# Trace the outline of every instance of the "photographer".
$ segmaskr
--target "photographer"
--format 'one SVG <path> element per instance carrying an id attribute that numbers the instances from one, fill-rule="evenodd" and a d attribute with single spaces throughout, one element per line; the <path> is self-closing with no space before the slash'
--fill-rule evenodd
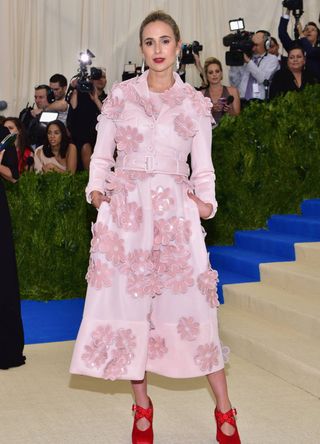
<path id="1" fill-rule="evenodd" d="M 229 77 L 230 84 L 238 88 L 239 90 L 241 99 L 249 100 L 254 99 L 264 100 L 266 97 L 266 91 L 270 80 L 274 74 L 279 68 L 279 62 L 276 56 L 268 53 L 268 51 L 270 44 L 270 35 L 267 31 L 259 30 L 252 37 L 252 56 L 248 53 L 244 53 L 244 66 L 230 66 Z"/>
<path id="2" fill-rule="evenodd" d="M 279 27 L 278 28 L 279 38 L 285 50 L 288 52 L 293 42 L 289 35 L 287 30 L 290 17 L 290 10 L 292 11 L 297 23 L 295 27 L 296 38 L 299 42 L 306 55 L 306 66 L 317 78 L 320 82 L 320 53 L 319 38 L 320 32 L 318 26 L 313 22 L 308 22 L 306 26 L 302 29 L 300 18 L 303 12 L 302 9 L 292 9 L 300 3 L 302 8 L 302 2 L 292 2 L 288 1 L 283 3 L 291 8 L 284 8 L 284 13 L 280 19 Z"/>
<path id="3" fill-rule="evenodd" d="M 89 85 L 89 91 L 83 91 L 79 85 L 79 78 L 73 78 L 70 84 L 69 107 L 67 121 L 67 126 L 70 132 L 73 141 L 77 147 L 78 155 L 78 169 L 89 169 L 90 160 L 96 140 L 96 130 L 97 118 L 100 112 L 103 100 L 108 96 L 104 91 L 107 81 L 105 71 L 101 69 L 98 78 L 90 78 L 86 80 Z"/>
<path id="4" fill-rule="evenodd" d="M 28 106 L 20 112 L 19 119 L 25 127 L 27 132 L 28 139 L 32 148 L 35 148 L 43 144 L 45 137 L 46 129 L 46 125 L 41 122 L 40 120 L 42 112 L 48 108 L 49 104 L 54 101 L 54 97 L 53 93 L 51 89 L 48 85 L 43 84 L 35 87 L 34 98 L 36 107 L 30 107 Z"/>

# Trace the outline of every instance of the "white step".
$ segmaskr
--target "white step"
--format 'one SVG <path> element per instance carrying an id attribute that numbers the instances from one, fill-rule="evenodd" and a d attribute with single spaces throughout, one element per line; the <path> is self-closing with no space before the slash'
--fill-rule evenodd
<path id="1" fill-rule="evenodd" d="M 316 295 L 302 293 L 296 294 L 289 292 L 264 284 L 256 283 L 238 284 L 230 284 L 223 287 L 224 291 L 225 305 L 243 310 L 247 312 L 257 315 L 266 320 L 290 327 L 303 334 L 316 338 L 320 341 L 320 318 L 319 314 L 320 300 Z"/>
<path id="2" fill-rule="evenodd" d="M 306 263 L 312 268 L 317 269 L 320 275 L 320 242 L 316 242 L 312 243 L 296 243 L 295 248 L 296 260 L 301 263 Z"/>
<path id="3" fill-rule="evenodd" d="M 295 330 L 278 324 L 267 321 L 254 314 L 225 305 L 219 308 L 219 320 L 221 336 L 223 343 L 229 346 L 236 354 L 282 378 L 290 383 L 303 389 L 318 397 L 320 396 L 320 349 L 318 340 L 296 332 Z"/>
<path id="4" fill-rule="evenodd" d="M 261 282 L 267 285 L 271 285 L 280 289 L 297 294 L 305 294 L 309 293 L 318 296 L 320 299 L 320 271 L 316 268 L 309 267 L 307 263 L 294 261 L 294 262 L 265 263 L 260 265 L 260 270 Z"/>

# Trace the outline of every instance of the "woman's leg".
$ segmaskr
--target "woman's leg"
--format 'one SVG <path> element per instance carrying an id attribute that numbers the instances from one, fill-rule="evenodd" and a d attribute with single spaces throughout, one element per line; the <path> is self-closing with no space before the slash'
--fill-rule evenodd
<path id="1" fill-rule="evenodd" d="M 147 374 L 145 374 L 145 378 L 143 380 L 139 381 L 131 381 L 133 391 L 134 395 L 135 403 L 140 406 L 146 409 L 150 407 L 148 394 L 147 393 Z M 149 428 L 150 423 L 146 418 L 142 418 L 137 421 L 137 427 L 141 430 L 143 431 Z"/>
<path id="2" fill-rule="evenodd" d="M 223 413 L 229 411 L 232 407 L 229 399 L 226 378 L 225 374 L 224 369 L 207 375 L 208 381 L 210 385 L 214 395 L 216 399 L 217 410 Z M 231 425 L 225 421 L 221 428 L 224 434 L 229 435 L 233 435 L 235 428 Z"/>

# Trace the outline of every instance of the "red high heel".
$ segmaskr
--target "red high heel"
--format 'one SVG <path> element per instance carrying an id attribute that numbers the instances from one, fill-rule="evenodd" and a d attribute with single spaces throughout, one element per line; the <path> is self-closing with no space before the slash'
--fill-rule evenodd
<path id="1" fill-rule="evenodd" d="M 241 444 L 241 443 L 236 423 L 236 418 L 237 413 L 236 409 L 231 408 L 230 410 L 224 413 L 220 412 L 216 407 L 215 412 L 214 411 L 217 426 L 217 430 L 216 439 L 219 444 Z M 231 425 L 235 428 L 234 432 L 231 436 L 224 434 L 220 427 L 226 422 Z"/>
<path id="2" fill-rule="evenodd" d="M 145 409 L 140 406 L 134 404 L 131 409 L 135 412 L 134 421 L 132 432 L 132 444 L 153 444 L 153 429 L 152 425 L 153 417 L 153 407 L 151 399 L 149 397 L 149 408 Z M 149 427 L 144 431 L 140 430 L 137 426 L 137 421 L 142 418 L 146 418 L 150 423 Z"/>

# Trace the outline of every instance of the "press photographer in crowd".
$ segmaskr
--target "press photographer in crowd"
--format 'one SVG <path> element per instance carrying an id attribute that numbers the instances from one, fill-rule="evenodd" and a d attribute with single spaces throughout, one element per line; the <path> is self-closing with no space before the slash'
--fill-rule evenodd
<path id="1" fill-rule="evenodd" d="M 306 55 L 306 66 L 317 78 L 320 82 L 320 31 L 315 22 L 308 22 L 304 28 L 302 27 L 300 19 L 303 13 L 303 0 L 286 0 L 283 2 L 284 8 L 284 13 L 280 19 L 278 31 L 280 40 L 285 50 L 288 52 L 293 42 L 289 35 L 287 30 L 291 11 L 295 19 L 295 40 L 299 40 L 299 42 Z"/>
<path id="2" fill-rule="evenodd" d="M 57 119 L 61 121 L 62 123 L 66 124 L 66 122 L 68 111 L 68 104 L 65 99 L 68 84 L 67 80 L 65 76 L 57 73 L 52 76 L 49 81 L 49 85 L 54 95 L 54 101 L 45 109 L 48 111 L 54 111 L 58 112 Z"/>
<path id="3" fill-rule="evenodd" d="M 273 75 L 279 68 L 279 62 L 277 57 L 268 52 L 271 42 L 269 32 L 262 30 L 258 30 L 251 38 L 251 46 L 252 50 L 243 51 L 243 66 L 230 66 L 229 77 L 230 84 L 238 88 L 239 90 L 241 99 L 247 101 L 253 99 L 265 100 L 268 91 L 269 83 Z"/>
<path id="4" fill-rule="evenodd" d="M 80 61 L 80 74 L 74 77 L 71 81 L 67 95 L 67 99 L 69 103 L 69 107 L 67 119 L 67 127 L 70 132 L 73 143 L 76 145 L 78 153 L 78 169 L 89 169 L 90 160 L 96 140 L 96 130 L 97 118 L 100 113 L 103 101 L 107 96 L 104 90 L 107 82 L 106 77 L 106 73 L 104 69 L 91 67 L 90 76 L 87 71 L 87 65 L 91 63 L 91 58 L 95 56 L 88 50 L 85 54 L 89 55 L 89 60 Z"/>
<path id="5" fill-rule="evenodd" d="M 36 86 L 34 94 L 35 106 L 31 107 L 28 106 L 21 111 L 19 115 L 19 119 L 23 124 L 25 126 L 30 144 L 33 149 L 43 144 L 45 139 L 46 129 L 46 124 L 43 122 L 41 122 L 41 116 L 43 112 L 48 108 L 49 104 L 55 100 L 53 92 L 49 86 L 45 84 L 41 84 L 43 85 Z"/>

